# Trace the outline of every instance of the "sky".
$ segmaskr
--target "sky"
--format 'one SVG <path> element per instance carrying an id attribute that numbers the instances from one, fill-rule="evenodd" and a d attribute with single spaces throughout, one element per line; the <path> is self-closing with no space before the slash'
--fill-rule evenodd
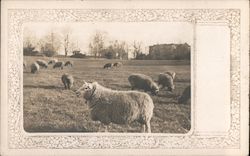
<path id="1" fill-rule="evenodd" d="M 89 49 L 88 47 L 92 37 L 96 31 L 105 32 L 107 37 L 106 41 L 114 40 L 123 41 L 127 42 L 130 46 L 135 41 L 141 42 L 143 47 L 143 51 L 148 52 L 148 47 L 155 44 L 182 43 L 187 43 L 192 46 L 193 36 L 193 25 L 189 23 L 179 22 L 132 22 L 128 23 L 114 22 L 83 22 L 79 23 L 29 23 L 25 25 L 23 31 L 23 35 L 26 36 L 30 34 L 30 31 L 38 39 L 43 37 L 43 36 L 52 32 L 54 33 L 63 34 L 62 32 L 66 30 L 70 30 L 70 34 L 69 36 L 70 40 L 75 42 L 78 48 L 84 53 L 88 53 Z M 59 51 L 60 54 L 64 54 L 62 46 Z"/>

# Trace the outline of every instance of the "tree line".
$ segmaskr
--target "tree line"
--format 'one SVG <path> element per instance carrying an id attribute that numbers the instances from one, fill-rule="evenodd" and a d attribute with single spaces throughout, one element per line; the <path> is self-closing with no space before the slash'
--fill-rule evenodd
<path id="1" fill-rule="evenodd" d="M 190 46 L 187 44 L 160 44 L 149 46 L 149 53 L 147 54 L 143 51 L 143 47 L 142 42 L 134 41 L 129 44 L 127 42 L 118 40 L 108 40 L 108 33 L 99 31 L 95 31 L 90 39 L 88 47 L 88 54 L 95 58 L 120 59 L 129 59 L 130 54 L 130 58 L 143 60 L 146 59 L 153 59 L 157 60 L 162 59 L 173 60 L 190 59 Z M 38 39 L 32 31 L 28 32 L 24 35 L 23 46 L 23 51 L 24 55 L 32 56 L 43 55 L 49 57 L 51 57 L 59 54 L 59 50 L 63 50 L 65 56 L 80 58 L 84 58 L 86 56 L 86 52 L 82 53 L 79 48 L 77 39 L 73 39 L 71 35 L 71 29 L 67 28 L 62 29 L 60 33 L 56 32 L 49 32 L 42 37 Z"/>

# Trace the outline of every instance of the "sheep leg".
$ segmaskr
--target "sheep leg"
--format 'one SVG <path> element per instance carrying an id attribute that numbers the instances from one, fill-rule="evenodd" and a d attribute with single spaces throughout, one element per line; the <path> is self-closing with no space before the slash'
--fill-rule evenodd
<path id="1" fill-rule="evenodd" d="M 67 90 L 67 84 L 64 82 L 63 82 L 65 90 L 66 88 Z"/>
<path id="2" fill-rule="evenodd" d="M 145 133 L 145 124 L 142 124 L 142 133 Z"/>
<path id="3" fill-rule="evenodd" d="M 148 120 L 146 123 L 146 127 L 147 133 L 151 133 L 151 129 L 150 122 Z"/>
<path id="4" fill-rule="evenodd" d="M 72 85 L 73 84 L 69 84 L 68 87 L 69 91 L 71 89 Z"/>

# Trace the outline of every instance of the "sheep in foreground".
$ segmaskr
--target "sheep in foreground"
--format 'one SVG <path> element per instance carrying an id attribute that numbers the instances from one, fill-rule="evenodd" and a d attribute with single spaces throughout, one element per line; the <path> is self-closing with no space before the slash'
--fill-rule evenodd
<path id="1" fill-rule="evenodd" d="M 143 132 L 145 132 L 145 128 L 148 133 L 151 133 L 150 121 L 152 117 L 153 113 L 154 106 L 153 102 L 151 98 L 148 94 L 142 92 L 134 91 L 118 91 L 109 89 L 102 86 L 96 82 L 88 83 L 84 82 L 84 83 L 76 92 L 77 96 L 83 95 L 84 98 L 88 104 L 90 111 L 92 120 L 96 121 L 100 121 L 102 123 L 107 127 L 111 122 L 117 124 L 128 124 L 134 121 L 137 121 L 142 124 Z"/>
<path id="2" fill-rule="evenodd" d="M 51 59 L 48 63 L 49 64 L 53 64 L 57 62 L 58 62 L 58 60 L 54 58 L 55 59 Z"/>
<path id="3" fill-rule="evenodd" d="M 38 72 L 39 70 L 39 66 L 37 62 L 35 62 L 31 64 L 31 73 L 33 73 L 33 74 Z"/>
<path id="4" fill-rule="evenodd" d="M 159 88 L 157 84 L 152 80 L 152 78 L 146 75 L 140 74 L 133 74 L 128 77 L 128 81 L 130 82 L 132 89 L 132 90 L 137 89 L 141 89 L 145 91 L 145 92 L 149 91 L 154 95 L 155 95 L 159 92 Z"/>
<path id="5" fill-rule="evenodd" d="M 71 66 L 72 67 L 73 66 L 73 62 L 69 61 L 66 61 L 65 66 Z"/>
<path id="6" fill-rule="evenodd" d="M 47 62 L 43 60 L 38 60 L 36 61 L 38 65 L 42 68 L 47 68 L 48 66 Z"/>
<path id="7" fill-rule="evenodd" d="M 105 64 L 103 68 L 106 69 L 112 68 L 113 66 L 113 64 L 112 63 L 109 63 Z"/>
<path id="8" fill-rule="evenodd" d="M 73 85 L 74 81 L 74 80 L 73 76 L 66 73 L 62 75 L 61 79 L 64 85 L 65 89 L 71 89 Z"/>
<path id="9" fill-rule="evenodd" d="M 58 68 L 59 68 L 63 69 L 64 63 L 65 62 L 56 62 L 53 67 L 53 69 Z"/>
<path id="10" fill-rule="evenodd" d="M 163 88 L 167 87 L 169 91 L 173 92 L 172 91 L 175 89 L 173 78 L 173 76 L 169 74 L 165 73 L 160 73 L 158 77 L 158 85 L 162 87 L 159 88 Z"/>
<path id="11" fill-rule="evenodd" d="M 113 66 L 116 67 L 121 67 L 122 65 L 122 63 L 120 62 L 115 62 Z"/>
<path id="12" fill-rule="evenodd" d="M 189 84 L 189 86 L 185 88 L 181 96 L 179 97 L 178 101 L 179 105 L 181 103 L 185 104 L 190 100 L 191 96 L 191 87 Z"/>

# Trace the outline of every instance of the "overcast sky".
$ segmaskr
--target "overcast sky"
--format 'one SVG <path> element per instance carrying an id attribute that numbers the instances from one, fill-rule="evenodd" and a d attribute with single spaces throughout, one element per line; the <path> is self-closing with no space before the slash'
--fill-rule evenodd
<path id="1" fill-rule="evenodd" d="M 132 45 L 133 41 L 138 41 L 143 43 L 143 51 L 148 50 L 148 46 L 156 44 L 181 43 L 187 43 L 192 46 L 193 34 L 193 28 L 192 24 L 188 23 L 184 23 L 178 22 L 175 23 L 171 22 L 138 22 L 134 23 L 108 22 L 88 22 L 84 23 L 63 23 L 57 24 L 39 23 L 29 23 L 24 26 L 24 36 L 29 34 L 31 31 L 38 39 L 51 32 L 57 33 L 61 33 L 64 29 L 70 29 L 70 39 L 76 43 L 78 43 L 78 48 L 83 52 L 89 52 L 88 46 L 91 40 L 91 38 L 95 33 L 96 31 L 107 32 L 107 40 L 115 40 L 124 41 L 131 45 Z M 60 54 L 64 54 L 62 47 L 59 51 Z"/>

